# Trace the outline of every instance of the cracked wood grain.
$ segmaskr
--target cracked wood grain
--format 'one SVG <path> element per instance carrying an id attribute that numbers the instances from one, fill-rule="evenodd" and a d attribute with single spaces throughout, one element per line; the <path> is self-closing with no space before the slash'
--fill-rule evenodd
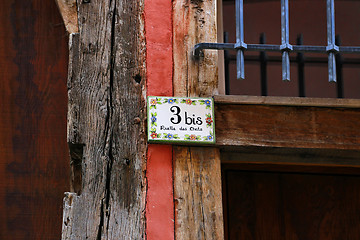
<path id="1" fill-rule="evenodd" d="M 81 146 L 82 150 L 81 161 L 81 180 L 74 181 L 77 185 L 72 187 L 77 193 L 67 193 L 64 200 L 63 231 L 62 239 L 145 239 L 145 231 L 144 215 L 146 190 L 145 171 L 146 162 L 145 113 L 144 87 L 145 65 L 145 49 L 143 11 L 143 0 L 133 1 L 112 0 L 108 1 L 82 1 L 78 0 L 79 33 L 70 35 L 69 46 L 70 50 L 68 82 L 69 105 L 68 110 L 68 141 L 70 146 Z M 70 156 L 80 156 L 71 151 Z"/>

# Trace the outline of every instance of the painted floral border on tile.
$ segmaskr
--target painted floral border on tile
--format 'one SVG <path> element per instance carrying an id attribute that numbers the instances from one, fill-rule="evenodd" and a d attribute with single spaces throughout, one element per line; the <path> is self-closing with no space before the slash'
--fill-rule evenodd
<path id="1" fill-rule="evenodd" d="M 205 144 L 215 144 L 215 133 L 214 110 L 214 103 L 212 98 L 177 97 L 151 96 L 149 95 L 147 99 L 148 139 L 149 142 L 170 143 L 179 143 L 194 144 L 198 143 Z M 206 135 L 193 133 L 189 133 L 189 131 L 180 132 L 176 131 L 175 133 L 171 132 L 163 132 L 159 133 L 159 127 L 158 123 L 159 115 L 158 108 L 163 105 L 182 106 L 180 105 L 195 106 L 202 107 L 204 112 L 203 117 L 204 121 L 205 121 L 203 125 L 209 130 Z"/>

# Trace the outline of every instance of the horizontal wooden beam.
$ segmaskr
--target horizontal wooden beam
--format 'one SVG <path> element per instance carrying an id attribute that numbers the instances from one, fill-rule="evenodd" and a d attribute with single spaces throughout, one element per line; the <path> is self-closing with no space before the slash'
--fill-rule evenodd
<path id="1" fill-rule="evenodd" d="M 217 104 L 232 104 L 236 105 L 238 104 L 245 105 L 243 104 L 250 105 L 263 105 L 286 106 L 300 106 L 304 107 L 308 106 L 319 107 L 326 107 L 349 108 L 360 108 L 360 99 L 351 99 L 329 98 L 313 98 L 291 97 L 283 97 L 261 96 L 249 96 L 227 95 L 215 95 L 214 99 Z"/>
<path id="2" fill-rule="evenodd" d="M 235 96 L 215 96 L 216 137 L 217 146 L 255 146 L 276 147 L 299 148 L 347 149 L 360 150 L 360 100 L 344 99 L 330 99 L 290 98 Z"/>
<path id="3" fill-rule="evenodd" d="M 260 147 L 239 147 L 234 149 L 227 149 L 221 153 L 222 161 L 223 164 L 235 164 L 249 162 L 247 163 L 262 164 L 277 164 L 300 165 L 308 165 L 315 166 L 313 165 L 330 166 L 348 166 L 360 168 L 360 163 L 359 159 L 360 155 L 360 150 L 325 149 L 320 149 L 282 148 Z"/>

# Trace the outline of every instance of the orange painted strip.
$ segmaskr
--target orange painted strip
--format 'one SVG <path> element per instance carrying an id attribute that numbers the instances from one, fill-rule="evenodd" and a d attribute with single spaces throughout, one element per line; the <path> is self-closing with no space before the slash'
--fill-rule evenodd
<path id="1" fill-rule="evenodd" d="M 149 144 L 148 149 L 147 172 L 148 189 L 147 194 L 146 216 L 147 228 L 146 230 L 147 234 L 147 240 L 169 240 L 174 239 L 174 216 L 173 193 L 173 179 L 172 156 L 172 145 L 161 145 Z"/>
<path id="2" fill-rule="evenodd" d="M 147 95 L 150 96 L 173 96 L 172 76 L 173 72 L 172 41 L 172 3 L 168 0 L 145 0 L 145 20 L 146 42 L 147 54 L 146 58 L 147 72 Z"/>
<path id="3" fill-rule="evenodd" d="M 173 74 L 172 25 L 172 2 L 168 0 L 145 0 L 145 12 L 146 50 L 147 78 L 147 96 L 173 96 L 173 91 L 172 78 Z M 149 144 L 147 156 L 147 181 L 148 185 L 146 211 L 146 232 L 148 240 L 169 240 L 174 239 L 174 213 L 173 190 L 172 146 L 168 145 L 159 145 Z"/>

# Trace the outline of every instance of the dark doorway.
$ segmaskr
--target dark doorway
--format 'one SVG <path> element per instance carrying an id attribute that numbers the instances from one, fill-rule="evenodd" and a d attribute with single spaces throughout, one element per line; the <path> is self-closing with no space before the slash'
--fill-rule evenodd
<path id="1" fill-rule="evenodd" d="M 66 138 L 67 88 L 68 36 L 55 1 L 29 0 L 1 1 L 0 8 L 0 114 L 0 239 L 60 239 L 62 222 L 62 202 L 65 191 L 69 190 L 69 159 Z"/>
<path id="2" fill-rule="evenodd" d="M 241 163 L 227 163 L 222 165 L 223 173 L 224 211 L 226 239 L 267 240 L 290 240 L 325 239 L 329 240 L 360 239 L 360 169 L 356 166 L 312 163 L 302 164 L 296 161 L 296 157 L 290 156 L 291 163 L 250 161 Z M 298 158 L 306 158 L 303 154 Z M 274 154 L 269 158 L 274 159 Z"/>

